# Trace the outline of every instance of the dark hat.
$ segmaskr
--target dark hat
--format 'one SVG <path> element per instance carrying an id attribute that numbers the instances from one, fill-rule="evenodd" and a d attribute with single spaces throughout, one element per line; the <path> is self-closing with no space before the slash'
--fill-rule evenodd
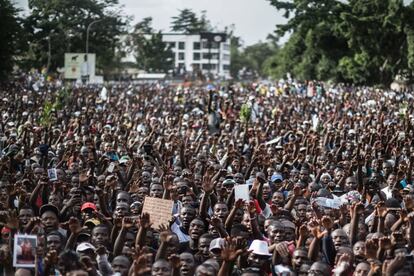
<path id="1" fill-rule="evenodd" d="M 401 208 L 401 206 L 398 200 L 394 198 L 390 198 L 385 201 L 385 206 L 388 208 Z"/>
<path id="2" fill-rule="evenodd" d="M 42 206 L 41 207 L 39 211 L 41 217 L 46 211 L 51 211 L 56 214 L 56 215 L 59 219 L 59 211 L 56 206 L 55 206 L 51 204 L 46 204 Z"/>

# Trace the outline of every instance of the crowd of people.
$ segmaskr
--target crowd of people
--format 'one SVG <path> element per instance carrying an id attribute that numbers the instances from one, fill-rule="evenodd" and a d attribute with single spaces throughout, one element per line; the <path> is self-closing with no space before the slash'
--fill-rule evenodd
<path id="1" fill-rule="evenodd" d="M 0 151 L 0 275 L 87 275 L 118 276 L 173 275 L 187 276 L 242 275 L 347 275 L 414 275 L 414 191 L 413 187 L 414 145 L 413 93 L 382 91 L 364 87 L 334 86 L 326 87 L 322 84 L 285 82 L 265 85 L 253 84 L 179 88 L 166 85 L 137 85 L 121 83 L 106 87 L 71 85 L 45 81 L 40 85 L 31 78 L 23 78 L 0 87 Z M 146 196 L 172 200 L 171 218 L 155 228 L 150 215 L 142 211 Z M 13 266 L 15 235 L 37 236 L 36 248 L 23 239 L 26 259 L 31 259 L 30 250 L 35 255 L 33 267 Z M 249 201 L 235 195 L 236 186 L 249 184 Z"/>

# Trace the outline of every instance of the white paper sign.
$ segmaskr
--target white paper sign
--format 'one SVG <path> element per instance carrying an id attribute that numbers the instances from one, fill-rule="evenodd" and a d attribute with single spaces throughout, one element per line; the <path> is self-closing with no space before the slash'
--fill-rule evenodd
<path id="1" fill-rule="evenodd" d="M 242 184 L 244 185 L 239 185 L 235 186 L 235 201 L 238 201 L 236 200 L 241 199 L 248 202 L 250 200 L 249 191 L 249 185 L 247 184 Z"/>

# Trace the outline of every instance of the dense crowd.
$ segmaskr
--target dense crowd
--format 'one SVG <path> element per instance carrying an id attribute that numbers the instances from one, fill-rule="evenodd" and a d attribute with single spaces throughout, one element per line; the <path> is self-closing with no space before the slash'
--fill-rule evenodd
<path id="1" fill-rule="evenodd" d="M 67 85 L 27 77 L 2 86 L 0 90 L 0 130 L 1 134 L 0 185 L 0 275 L 135 275 L 223 276 L 228 275 L 414 275 L 414 191 L 413 187 L 414 145 L 413 94 L 339 85 L 326 87 L 321 83 L 284 81 L 272 84 L 178 87 L 159 84 L 150 85 L 116 84 L 108 87 Z M 142 210 L 146 196 L 173 200 L 171 219 L 154 228 L 150 215 Z M 249 201 L 235 197 L 235 186 L 249 184 Z M 13 263 L 26 258 L 33 261 L 33 267 L 22 267 Z M 35 247 L 31 248 L 29 240 L 23 238 L 16 243 L 15 238 L 36 235 Z"/>

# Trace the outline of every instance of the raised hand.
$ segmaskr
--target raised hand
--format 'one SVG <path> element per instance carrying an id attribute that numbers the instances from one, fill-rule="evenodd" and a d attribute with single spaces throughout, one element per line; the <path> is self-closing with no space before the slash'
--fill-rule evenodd
<path id="1" fill-rule="evenodd" d="M 322 225 L 325 229 L 325 230 L 330 231 L 331 231 L 331 228 L 332 230 L 334 224 L 331 218 L 327 216 L 323 216 L 321 221 Z"/>
<path id="2" fill-rule="evenodd" d="M 74 217 L 71 217 L 69 220 L 68 225 L 70 232 L 74 234 L 79 234 L 82 230 L 81 224 L 80 223 L 78 219 Z"/>
<path id="3" fill-rule="evenodd" d="M 383 250 L 387 250 L 391 248 L 392 246 L 392 245 L 391 241 L 389 237 L 381 237 L 379 240 L 379 248 L 381 248 Z"/>
<path id="4" fill-rule="evenodd" d="M 204 191 L 204 192 L 209 193 L 211 193 L 214 189 L 215 186 L 213 182 L 212 181 L 211 177 L 209 175 L 205 175 L 207 176 L 204 176 L 203 180 L 202 187 Z"/>
<path id="5" fill-rule="evenodd" d="M 242 255 L 245 250 L 246 249 L 237 249 L 237 244 L 236 239 L 232 238 L 228 237 L 230 238 L 226 238 L 226 242 L 224 246 L 222 248 L 221 256 L 223 260 L 223 261 L 230 262 L 234 262 L 238 257 L 238 256 Z"/>
<path id="6" fill-rule="evenodd" d="M 367 259 L 376 259 L 377 252 L 378 248 L 378 245 L 374 240 L 370 239 L 366 241 L 365 246 L 365 255 Z"/>
<path id="7" fill-rule="evenodd" d="M 7 216 L 7 220 L 6 227 L 11 228 L 9 229 L 17 230 L 19 227 L 19 222 L 16 211 L 14 210 L 13 210 L 9 212 Z"/>
<path id="8" fill-rule="evenodd" d="M 56 250 L 50 250 L 46 255 L 44 259 L 45 266 L 46 265 L 50 267 L 51 266 L 57 265 L 58 261 L 58 254 Z"/>
<path id="9" fill-rule="evenodd" d="M 243 207 L 244 206 L 244 202 L 243 199 L 239 198 L 235 203 L 234 207 L 237 209 L 239 209 Z"/>
<path id="10" fill-rule="evenodd" d="M 174 254 L 170 256 L 169 255 L 168 259 L 171 264 L 173 268 L 178 269 L 180 266 L 180 257 L 176 254 Z"/>
<path id="11" fill-rule="evenodd" d="M 143 213 L 141 216 L 139 225 L 145 229 L 149 229 L 151 227 L 152 223 L 150 221 L 150 214 L 148 213 Z"/>
<path id="12" fill-rule="evenodd" d="M 222 224 L 222 222 L 220 218 L 216 216 L 214 216 L 210 219 L 209 223 L 216 228 L 220 227 Z"/>
<path id="13" fill-rule="evenodd" d="M 130 229 L 131 228 L 135 225 L 134 220 L 133 218 L 128 217 L 124 217 L 122 220 L 122 228 L 126 229 Z"/>

